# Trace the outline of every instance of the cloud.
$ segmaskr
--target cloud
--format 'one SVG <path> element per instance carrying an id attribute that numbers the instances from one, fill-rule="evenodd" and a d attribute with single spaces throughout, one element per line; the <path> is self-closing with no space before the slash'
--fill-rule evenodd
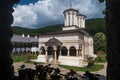
<path id="1" fill-rule="evenodd" d="M 69 6 L 70 0 L 44 0 L 42 1 L 38 1 L 34 3 L 31 3 L 27 5 L 18 5 L 15 7 L 14 8 L 15 12 L 13 13 L 14 19 L 13 26 L 19 26 L 27 28 L 39 28 L 44 26 L 56 24 L 60 24 L 63 23 L 64 17 L 63 12 L 64 10 L 69 8 Z M 105 7 L 104 5 L 97 2 L 97 0 L 71 0 L 73 5 L 72 7 L 79 10 L 80 12 L 81 13 L 87 16 L 87 18 L 90 18 L 103 17 L 102 12 Z"/>

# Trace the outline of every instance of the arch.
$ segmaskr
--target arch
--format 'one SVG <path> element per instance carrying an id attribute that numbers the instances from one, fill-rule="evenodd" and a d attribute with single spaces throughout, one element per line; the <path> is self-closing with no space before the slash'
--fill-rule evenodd
<path id="1" fill-rule="evenodd" d="M 66 56 L 67 56 L 67 54 L 68 52 L 66 47 L 64 45 L 61 50 L 61 55 Z"/>
<path id="2" fill-rule="evenodd" d="M 61 46 L 62 44 L 59 40 L 54 37 L 50 39 L 44 44 L 47 46 L 54 46 L 52 45 L 57 46 Z"/>
<path id="3" fill-rule="evenodd" d="M 45 50 L 44 46 L 41 46 L 40 51 L 42 53 L 39 53 L 45 55 Z"/>
<path id="4" fill-rule="evenodd" d="M 48 55 L 53 55 L 54 53 L 53 47 L 49 46 L 47 50 L 49 51 L 47 51 Z"/>
<path id="5" fill-rule="evenodd" d="M 71 46 L 69 50 L 70 50 L 70 56 L 76 56 L 76 48 L 73 46 Z"/>

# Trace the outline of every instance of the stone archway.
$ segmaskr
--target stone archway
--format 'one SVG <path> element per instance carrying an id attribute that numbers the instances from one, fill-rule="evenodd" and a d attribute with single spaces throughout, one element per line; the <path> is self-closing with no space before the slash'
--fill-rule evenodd
<path id="1" fill-rule="evenodd" d="M 48 47 L 47 50 L 47 54 L 46 52 L 47 56 L 46 54 L 47 58 L 49 58 L 48 55 L 50 54 L 54 56 L 53 57 L 54 64 L 56 64 L 58 57 L 59 59 L 59 54 L 61 50 L 61 46 L 62 44 L 59 40 L 54 37 L 50 39 L 45 43 L 45 46 Z M 51 46 L 51 51 L 50 49 Z M 52 48 L 53 48 L 53 49 L 52 50 Z M 51 53 L 52 53 L 53 54 L 51 54 Z M 48 60 L 49 59 L 47 59 L 47 60 Z"/>
<path id="2" fill-rule="evenodd" d="M 76 48 L 73 46 L 71 46 L 69 50 L 70 50 L 70 56 L 76 56 Z"/>
<path id="3" fill-rule="evenodd" d="M 68 51 L 67 50 L 67 49 L 64 45 L 61 50 L 61 55 L 63 56 L 67 56 Z"/>
<path id="4" fill-rule="evenodd" d="M 43 45 L 40 49 L 40 54 L 45 55 L 45 49 Z"/>

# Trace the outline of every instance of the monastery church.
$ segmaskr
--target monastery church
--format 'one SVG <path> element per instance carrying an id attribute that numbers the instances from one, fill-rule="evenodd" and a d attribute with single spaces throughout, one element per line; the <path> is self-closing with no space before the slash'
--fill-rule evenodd
<path id="1" fill-rule="evenodd" d="M 63 65 L 77 66 L 82 67 L 87 65 L 86 59 L 88 56 L 91 57 L 95 57 L 93 49 L 93 40 L 92 36 L 88 33 L 86 32 L 85 27 L 85 20 L 86 16 L 82 14 L 80 14 L 78 10 L 71 8 L 69 9 L 68 9 L 63 12 L 64 16 L 64 27 L 63 25 L 62 31 L 58 32 L 54 32 L 45 34 L 43 35 L 39 35 L 38 45 L 39 47 L 40 52 L 37 58 L 37 60 L 32 60 L 34 61 L 46 63 L 60 64 Z"/>

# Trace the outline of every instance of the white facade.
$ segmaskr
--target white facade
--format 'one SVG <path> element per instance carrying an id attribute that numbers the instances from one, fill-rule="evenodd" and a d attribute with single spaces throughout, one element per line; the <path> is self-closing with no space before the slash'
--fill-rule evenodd
<path id="1" fill-rule="evenodd" d="M 16 54 L 27 53 L 25 52 L 38 53 L 39 52 L 38 43 L 38 39 L 35 35 L 35 37 L 30 37 L 30 35 L 25 36 L 24 34 L 20 35 L 16 35 L 14 34 L 11 40 L 11 41 L 13 45 L 13 49 L 12 53 Z"/>
<path id="2" fill-rule="evenodd" d="M 93 49 L 93 38 L 84 30 L 85 26 L 85 16 L 81 14 L 79 14 L 79 11 L 74 9 L 68 9 L 63 12 L 65 16 L 63 31 L 59 32 L 51 33 L 44 35 L 40 35 L 39 38 L 39 49 L 41 49 L 41 53 L 38 57 L 37 62 L 53 63 L 58 64 L 74 66 L 77 66 L 82 67 L 87 65 L 87 63 L 85 57 L 86 55 L 93 56 L 94 56 Z"/>
<path id="3" fill-rule="evenodd" d="M 74 9 L 67 9 L 69 10 L 65 10 L 64 13 L 63 11 L 65 19 L 64 20 L 64 24 L 63 31 L 66 30 L 71 30 L 83 28 L 84 30 L 85 26 L 85 17 L 87 17 L 81 14 L 79 14 L 79 11 Z"/>

